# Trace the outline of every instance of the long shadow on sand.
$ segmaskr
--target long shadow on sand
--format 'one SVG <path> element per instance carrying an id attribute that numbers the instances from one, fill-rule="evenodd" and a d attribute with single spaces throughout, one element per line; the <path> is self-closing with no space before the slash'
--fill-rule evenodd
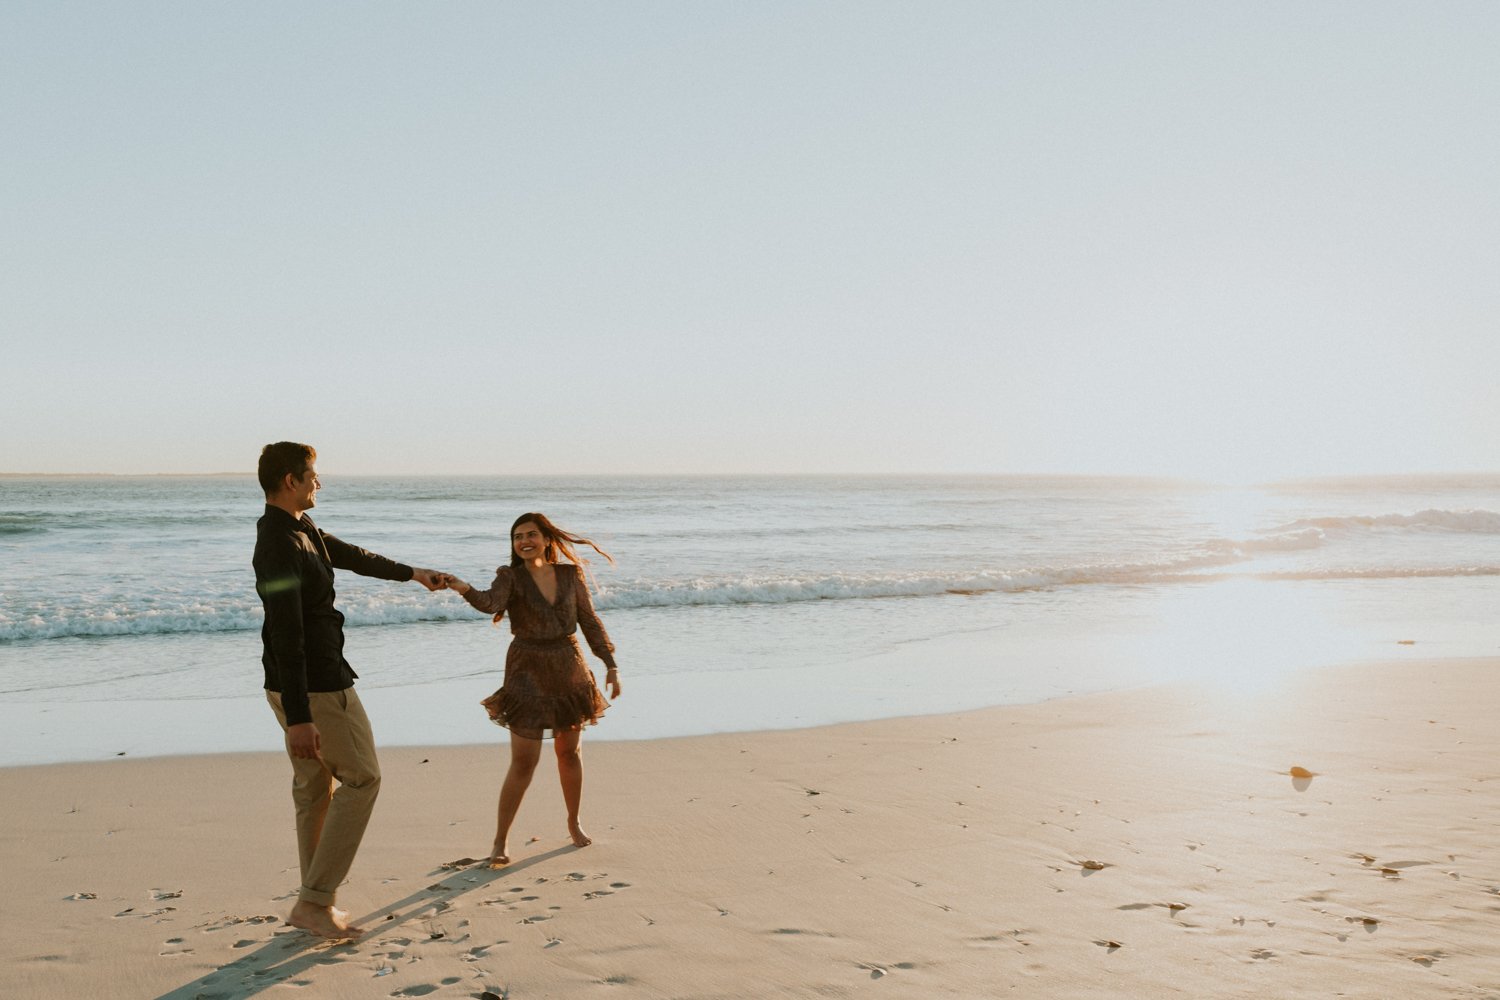
<path id="1" fill-rule="evenodd" d="M 438 914 L 457 898 L 512 877 L 541 862 L 578 850 L 570 844 L 501 868 L 473 867 L 451 871 L 437 882 L 353 921 L 367 929 L 363 937 L 349 942 L 330 942 L 301 931 L 280 934 L 261 948 L 198 979 L 158 996 L 157 1000 L 243 1000 L 303 974 L 318 966 L 334 965 L 364 956 L 361 946 L 374 943 L 393 930 L 421 918 Z"/>

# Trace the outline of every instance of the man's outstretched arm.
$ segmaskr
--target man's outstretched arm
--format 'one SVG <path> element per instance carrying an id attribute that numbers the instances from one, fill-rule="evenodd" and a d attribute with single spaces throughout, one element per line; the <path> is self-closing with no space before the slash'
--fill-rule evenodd
<path id="1" fill-rule="evenodd" d="M 333 565 L 337 568 L 376 578 L 401 582 L 416 581 L 430 591 L 444 589 L 443 574 L 435 570 L 407 565 L 345 542 L 330 534 L 319 529 Z"/>

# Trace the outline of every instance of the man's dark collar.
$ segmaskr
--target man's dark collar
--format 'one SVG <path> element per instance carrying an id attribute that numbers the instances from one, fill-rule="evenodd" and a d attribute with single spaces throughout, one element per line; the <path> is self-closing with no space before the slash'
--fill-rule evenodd
<path id="1" fill-rule="evenodd" d="M 305 525 L 310 527 L 313 523 L 304 511 L 302 518 L 295 517 L 282 508 L 267 502 L 265 515 L 275 521 L 281 521 L 287 526 L 298 530 Z"/>

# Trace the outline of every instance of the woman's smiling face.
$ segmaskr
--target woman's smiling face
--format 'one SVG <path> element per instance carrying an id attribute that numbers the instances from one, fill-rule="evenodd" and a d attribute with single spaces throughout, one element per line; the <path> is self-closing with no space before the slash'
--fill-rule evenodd
<path id="1" fill-rule="evenodd" d="M 543 558 L 547 545 L 547 539 L 536 523 L 531 521 L 526 521 L 516 526 L 512 533 L 512 544 L 514 553 L 524 561 L 529 562 Z"/>

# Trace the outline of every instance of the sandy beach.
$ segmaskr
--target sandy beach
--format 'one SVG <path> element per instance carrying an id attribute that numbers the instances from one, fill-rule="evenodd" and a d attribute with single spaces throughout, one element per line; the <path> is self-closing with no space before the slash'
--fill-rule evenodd
<path id="1" fill-rule="evenodd" d="M 1253 690 L 1177 685 L 968 712 L 788 731 L 631 742 L 588 741 L 584 822 L 597 842 L 580 851 L 567 844 L 554 772 L 545 761 L 512 836 L 518 861 L 499 871 L 472 862 L 488 849 L 504 745 L 388 749 L 381 802 L 341 901 L 370 932 L 352 944 L 323 943 L 282 923 L 297 884 L 287 762 L 276 753 L 142 759 L 4 769 L 4 869 L 10 882 L 1 983 L 6 996 L 237 998 L 265 993 L 325 997 L 902 997 L 907 996 L 1500 997 L 1500 840 L 1500 739 L 1492 715 L 1500 696 L 1500 660 L 1451 659 L 1323 668 L 1282 676 Z"/>

